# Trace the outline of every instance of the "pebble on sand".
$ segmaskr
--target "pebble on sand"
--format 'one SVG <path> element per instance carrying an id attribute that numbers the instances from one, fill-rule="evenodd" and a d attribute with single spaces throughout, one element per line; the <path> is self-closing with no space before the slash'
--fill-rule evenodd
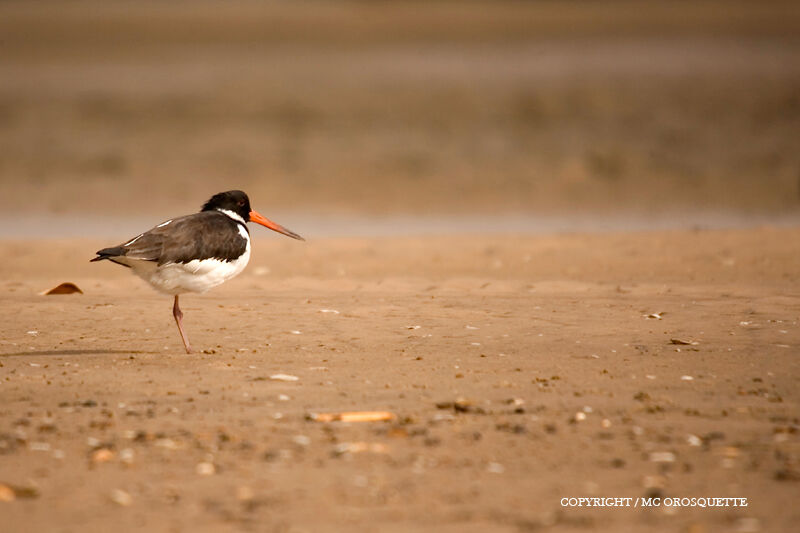
<path id="1" fill-rule="evenodd" d="M 0 484 L 0 502 L 10 502 L 15 500 L 16 496 L 15 491 L 10 487 L 4 484 Z"/>
<path id="2" fill-rule="evenodd" d="M 356 453 L 367 452 L 383 454 L 388 452 L 388 447 L 381 443 L 372 443 L 360 441 L 361 442 L 345 442 L 335 445 L 333 451 L 333 455 L 337 456 L 349 453 Z"/>
<path id="3" fill-rule="evenodd" d="M 100 463 L 104 463 L 110 461 L 114 456 L 114 452 L 107 448 L 101 448 L 92 452 L 91 457 L 91 461 L 96 464 Z"/>
<path id="4" fill-rule="evenodd" d="M 160 438 L 155 440 L 154 444 L 158 447 L 164 448 L 170 450 L 176 450 L 181 449 L 185 447 L 183 444 L 176 441 L 170 438 L 163 437 L 165 438 Z"/>
<path id="5" fill-rule="evenodd" d="M 120 451 L 120 460 L 125 464 L 130 466 L 134 463 L 135 455 L 134 450 L 130 448 L 125 448 Z"/>
<path id="6" fill-rule="evenodd" d="M 487 466 L 487 471 L 491 473 L 497 474 L 501 474 L 505 472 L 505 468 L 502 464 L 495 462 L 490 462 Z"/>
<path id="7" fill-rule="evenodd" d="M 310 445 L 311 444 L 311 440 L 308 436 L 304 435 L 294 435 L 296 436 L 292 437 L 292 442 L 293 442 L 297 445 L 302 447 L 306 447 Z"/>
<path id="8" fill-rule="evenodd" d="M 272 380 L 290 382 L 298 381 L 299 377 L 292 375 L 284 374 L 278 373 L 280 374 L 274 374 L 270 376 L 271 381 Z"/>
<path id="9" fill-rule="evenodd" d="M 215 474 L 216 468 L 214 464 L 210 462 L 201 462 L 196 465 L 196 472 L 198 475 L 209 476 Z"/>
<path id="10" fill-rule="evenodd" d="M 651 462 L 668 463 L 675 462 L 676 458 L 675 454 L 671 452 L 665 452 L 650 452 L 649 458 Z"/>
<path id="11" fill-rule="evenodd" d="M 119 489 L 113 489 L 110 494 L 111 501 L 121 506 L 129 506 L 133 503 L 133 499 L 131 495 L 127 492 L 123 490 Z"/>

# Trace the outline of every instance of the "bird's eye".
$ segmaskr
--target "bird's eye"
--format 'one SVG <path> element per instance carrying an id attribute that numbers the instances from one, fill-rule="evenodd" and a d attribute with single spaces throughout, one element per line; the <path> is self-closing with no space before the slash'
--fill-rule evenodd
<path id="1" fill-rule="evenodd" d="M 239 200 L 237 203 L 238 206 L 243 207 L 245 204 L 246 203 L 242 200 Z"/>

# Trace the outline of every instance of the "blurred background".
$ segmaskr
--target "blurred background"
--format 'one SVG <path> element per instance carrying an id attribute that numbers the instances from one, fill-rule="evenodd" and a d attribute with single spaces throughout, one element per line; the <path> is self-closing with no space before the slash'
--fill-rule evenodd
<path id="1" fill-rule="evenodd" d="M 17 226 L 28 217 L 71 220 L 83 216 L 148 216 L 150 221 L 195 211 L 212 193 L 237 187 L 248 192 L 255 208 L 302 232 L 292 220 L 311 215 L 318 224 L 344 217 L 451 216 L 467 226 L 471 217 L 542 217 L 593 222 L 609 216 L 658 217 L 679 221 L 703 214 L 795 218 L 800 208 L 800 9 L 797 2 L 676 1 L 406 2 L 105 1 L 4 1 L 0 5 L 0 202 L 5 236 L 25 231 Z"/>

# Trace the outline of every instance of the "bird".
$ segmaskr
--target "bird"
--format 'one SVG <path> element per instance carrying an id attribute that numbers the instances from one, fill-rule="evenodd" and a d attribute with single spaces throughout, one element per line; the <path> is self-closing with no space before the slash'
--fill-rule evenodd
<path id="1" fill-rule="evenodd" d="M 252 209 L 247 194 L 240 190 L 231 190 L 213 195 L 202 207 L 200 212 L 167 220 L 119 245 L 99 250 L 90 262 L 106 260 L 129 268 L 157 291 L 174 296 L 173 315 L 187 354 L 192 354 L 192 349 L 182 323 L 183 315 L 179 303 L 179 295 L 187 293 L 202 293 L 234 277 L 243 271 L 250 259 L 251 245 L 247 222 L 254 222 L 287 236 L 301 241 L 306 240 L 296 233 L 268 219 Z"/>

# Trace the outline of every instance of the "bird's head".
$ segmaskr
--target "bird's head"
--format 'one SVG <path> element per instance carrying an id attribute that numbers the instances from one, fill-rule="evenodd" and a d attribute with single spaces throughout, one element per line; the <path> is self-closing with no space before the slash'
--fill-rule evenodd
<path id="1" fill-rule="evenodd" d="M 254 222 L 295 239 L 304 240 L 301 236 L 268 219 L 257 212 L 251 209 L 250 202 L 247 194 L 239 190 L 232 190 L 216 194 L 207 201 L 203 206 L 201 211 L 219 211 L 236 220 L 240 220 L 243 222 Z"/>

